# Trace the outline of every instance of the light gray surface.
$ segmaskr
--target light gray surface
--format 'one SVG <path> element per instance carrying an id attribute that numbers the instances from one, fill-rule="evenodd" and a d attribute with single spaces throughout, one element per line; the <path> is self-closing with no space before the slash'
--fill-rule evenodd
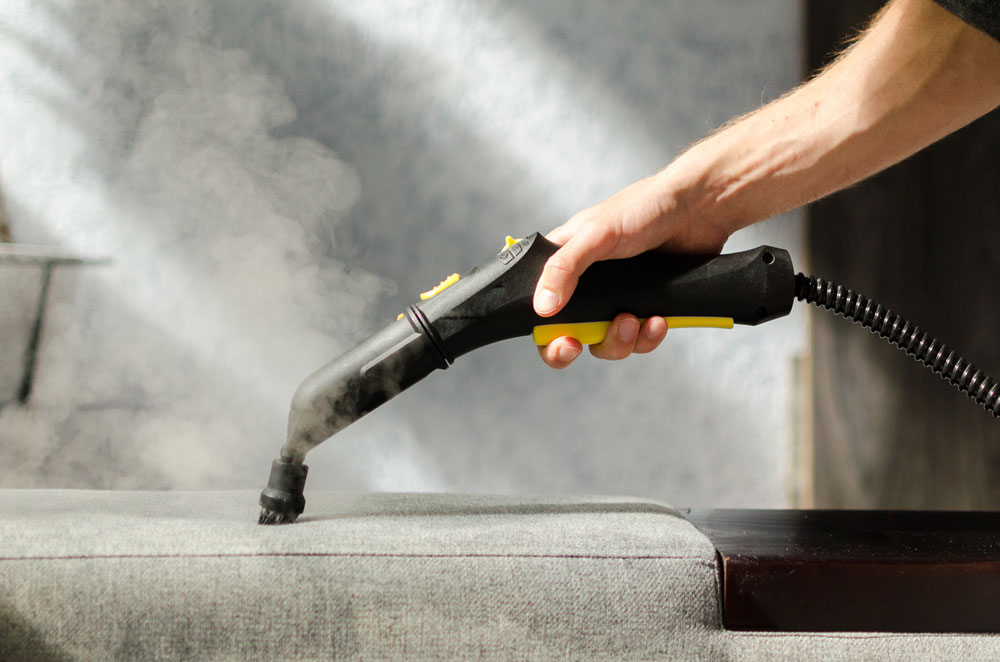
<path id="1" fill-rule="evenodd" d="M 800 75 L 801 11 L 796 0 L 661 2 L 398 0 L 383 2 L 209 0 L 7 0 L 0 4 L 0 171 L 15 237 L 113 258 L 113 266 L 56 273 L 32 407 L 0 413 L 0 486 L 183 489 L 259 488 L 283 440 L 290 397 L 304 376 L 377 329 L 447 274 L 475 267 L 498 250 L 505 236 L 547 229 L 667 163 L 676 153 L 729 118 L 793 87 Z M 793 400 L 789 359 L 806 346 L 803 319 L 795 317 L 752 329 L 677 331 L 657 355 L 616 365 L 585 358 L 563 374 L 544 368 L 527 339 L 483 349 L 428 379 L 310 455 L 313 488 L 412 491 L 629 493 L 702 506 L 776 506 L 787 504 Z M 731 250 L 771 241 L 802 257 L 796 217 L 790 216 L 734 240 Z"/>
<path id="2" fill-rule="evenodd" d="M 58 659 L 142 659 L 153 653 L 165 659 L 517 659 L 649 657 L 680 648 L 676 627 L 707 627 L 717 622 L 713 550 L 704 538 L 667 505 L 632 499 L 541 497 L 467 497 L 452 495 L 359 495 L 309 494 L 308 514 L 294 526 L 264 527 L 256 525 L 256 493 L 0 491 L 0 652 L 0 659 L 32 646 Z"/>
<path id="3" fill-rule="evenodd" d="M 255 524 L 255 492 L 121 492 L 0 490 L 0 659 L 39 660 L 172 659 L 199 660 L 375 659 L 608 660 L 997 659 L 1000 639 L 988 636 L 859 634 L 848 633 L 800 634 L 734 633 L 721 631 L 714 551 L 706 539 L 667 505 L 627 498 L 310 493 L 306 516 L 292 526 L 262 527 Z"/>
<path id="4" fill-rule="evenodd" d="M 258 493 L 247 491 L 217 492 L 113 492 L 69 490 L 7 490 L 3 492 L 0 557 L 84 555 L 227 555 L 279 554 L 472 555 L 488 553 L 506 556 L 580 556 L 593 557 L 696 556 L 711 563 L 713 547 L 672 508 L 658 502 L 621 497 L 518 497 L 427 494 L 351 494 L 307 492 L 307 510 L 293 526 L 258 526 Z"/>

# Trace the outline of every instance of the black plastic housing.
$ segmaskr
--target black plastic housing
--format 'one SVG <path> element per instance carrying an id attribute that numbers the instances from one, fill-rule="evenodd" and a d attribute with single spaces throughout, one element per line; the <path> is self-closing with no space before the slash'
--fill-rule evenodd
<path id="1" fill-rule="evenodd" d="M 645 318 L 651 315 L 729 317 L 737 324 L 755 325 L 787 314 L 794 301 L 794 273 L 788 251 L 764 246 L 743 252 L 714 256 L 673 255 L 651 251 L 631 258 L 596 262 L 584 272 L 569 303 L 555 316 L 542 318 L 533 311 L 533 293 L 546 261 L 559 247 L 536 233 L 505 250 L 495 258 L 437 296 L 418 306 L 437 332 L 448 361 L 492 342 L 530 334 L 533 328 L 541 324 L 603 321 L 626 312 Z"/>
<path id="2" fill-rule="evenodd" d="M 309 376 L 295 392 L 289 417 L 288 440 L 282 451 L 283 460 L 301 463 L 307 451 L 437 369 L 446 367 L 461 355 L 493 342 L 528 334 L 539 324 L 609 320 L 625 311 L 644 317 L 652 315 L 730 317 L 738 324 L 753 325 L 788 314 L 794 299 L 795 283 L 791 260 L 785 250 L 763 246 L 752 250 L 719 256 L 681 256 L 650 252 L 632 258 L 594 263 L 583 275 L 569 304 L 554 317 L 542 318 L 533 311 L 533 293 L 545 263 L 558 247 L 536 233 L 514 244 L 428 300 L 410 306 L 403 317 Z"/>

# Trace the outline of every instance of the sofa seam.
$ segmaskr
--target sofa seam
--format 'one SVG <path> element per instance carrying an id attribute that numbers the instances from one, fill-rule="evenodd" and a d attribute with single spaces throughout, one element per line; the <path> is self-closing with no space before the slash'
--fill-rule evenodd
<path id="1" fill-rule="evenodd" d="M 0 556 L 0 562 L 75 560 L 100 559 L 139 559 L 200 558 L 256 558 L 279 557 L 324 557 L 337 558 L 342 557 L 373 558 L 500 558 L 598 560 L 664 560 L 693 561 L 700 565 L 714 569 L 717 562 L 694 556 L 650 555 L 605 555 L 571 554 L 498 554 L 396 553 L 345 552 L 261 552 L 259 553 L 216 553 L 194 554 L 181 553 L 139 554 L 99 554 L 22 556 L 10 557 Z"/>

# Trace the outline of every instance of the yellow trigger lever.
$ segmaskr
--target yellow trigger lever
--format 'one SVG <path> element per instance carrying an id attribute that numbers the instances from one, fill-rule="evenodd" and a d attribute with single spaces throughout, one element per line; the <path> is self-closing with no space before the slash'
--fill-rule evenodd
<path id="1" fill-rule="evenodd" d="M 606 320 L 596 322 L 588 322 L 540 325 L 533 328 L 532 337 L 536 345 L 542 346 L 547 345 L 558 337 L 568 336 L 576 339 L 584 345 L 595 344 L 602 342 L 606 335 L 611 322 Z M 686 328 L 722 328 L 729 329 L 733 328 L 734 323 L 732 318 L 716 317 L 706 317 L 679 316 L 665 318 L 669 329 Z"/>

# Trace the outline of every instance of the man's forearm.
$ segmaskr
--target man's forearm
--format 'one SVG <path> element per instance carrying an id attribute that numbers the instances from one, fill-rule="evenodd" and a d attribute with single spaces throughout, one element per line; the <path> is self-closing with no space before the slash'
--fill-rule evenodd
<path id="1" fill-rule="evenodd" d="M 702 218 L 731 232 L 851 185 L 901 160 L 1000 105 L 1000 43 L 968 25 L 929 0 L 895 0 L 886 7 L 862 38 L 822 74 L 780 99 L 736 121 L 684 154 L 658 175 L 679 198 L 676 203 L 690 216 Z"/>
<path id="2" fill-rule="evenodd" d="M 730 124 L 684 153 L 662 171 L 629 186 L 602 202 L 579 212 L 547 235 L 562 247 L 549 259 L 536 288 L 534 307 L 539 316 L 554 315 L 567 303 L 583 270 L 596 261 L 626 257 L 657 247 L 676 252 L 711 252 L 721 250 L 727 238 L 737 230 L 850 185 L 901 160 L 1000 105 L 1000 43 L 929 0 L 892 0 L 859 41 L 820 75 L 780 99 Z M 650 351 L 662 340 L 667 328 L 662 319 L 652 318 L 640 327 L 637 319 L 623 314 L 613 322 L 605 341 L 590 348 L 598 357 L 620 359 L 632 352 Z M 556 369 L 568 366 L 582 349 L 578 341 L 560 337 L 541 350 L 543 360 Z"/>

